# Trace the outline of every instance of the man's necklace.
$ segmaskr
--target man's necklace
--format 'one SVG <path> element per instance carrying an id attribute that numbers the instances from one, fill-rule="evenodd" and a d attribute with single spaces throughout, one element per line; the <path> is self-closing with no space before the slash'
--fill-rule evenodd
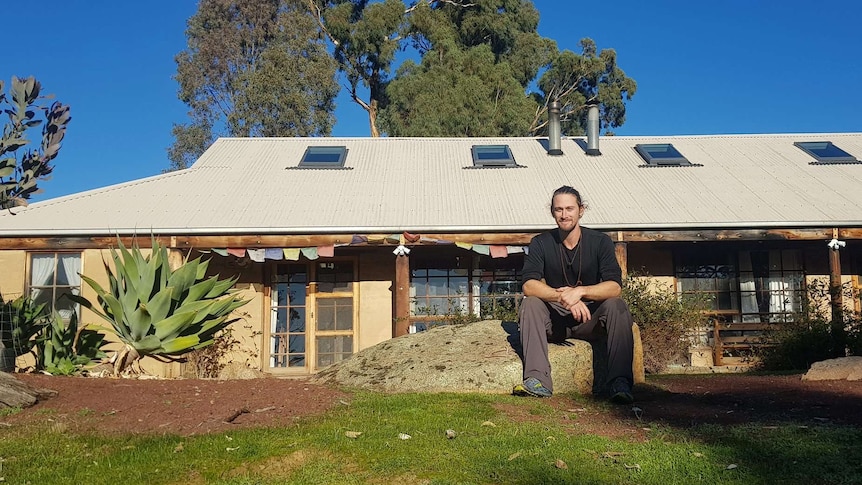
<path id="1" fill-rule="evenodd" d="M 581 237 L 575 247 L 570 261 L 566 255 L 566 249 L 563 243 L 560 243 L 559 248 L 564 279 L 565 279 L 566 285 L 570 287 L 582 285 L 581 278 L 583 255 L 583 248 L 581 247 L 583 242 L 583 237 Z M 568 269 L 572 268 L 576 257 L 578 260 L 578 272 L 575 286 L 572 285 L 568 278 Z"/>

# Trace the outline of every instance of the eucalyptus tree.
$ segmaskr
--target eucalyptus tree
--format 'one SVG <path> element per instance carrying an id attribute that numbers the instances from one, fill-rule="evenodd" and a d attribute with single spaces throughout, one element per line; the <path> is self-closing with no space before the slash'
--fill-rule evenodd
<path id="1" fill-rule="evenodd" d="M 528 0 L 420 0 L 407 3 L 401 0 L 305 0 L 333 47 L 334 56 L 346 78 L 346 87 L 352 100 L 367 111 L 371 136 L 379 136 L 383 132 L 395 136 L 467 136 L 500 135 L 518 136 L 542 134 L 546 131 L 547 105 L 554 98 L 562 103 L 563 127 L 569 133 L 582 132 L 588 105 L 599 104 L 605 127 L 617 127 L 625 121 L 625 104 L 636 91 L 636 83 L 617 66 L 615 52 L 609 49 L 597 52 L 595 43 L 588 39 L 581 40 L 580 55 L 568 50 L 560 52 L 555 41 L 538 35 L 539 12 Z M 419 60 L 409 59 L 396 66 L 396 52 L 410 48 Z"/>
<path id="2" fill-rule="evenodd" d="M 339 89 L 336 79 L 337 65 L 330 54 L 315 17 L 303 0 L 200 0 L 196 13 L 189 19 L 186 32 L 187 48 L 176 56 L 179 97 L 189 108 L 190 122 L 173 126 L 174 143 L 168 150 L 172 170 L 187 168 L 217 136 L 308 136 L 329 135 L 334 123 L 334 101 Z"/>
<path id="3" fill-rule="evenodd" d="M 581 55 L 568 50 L 559 52 L 555 41 L 538 35 L 539 13 L 531 2 L 523 0 L 474 0 L 470 3 L 449 1 L 428 2 L 414 7 L 411 12 L 407 34 L 421 57 L 421 63 L 406 60 L 388 85 L 386 107 L 381 116 L 381 124 L 388 134 L 396 136 L 518 136 L 546 134 L 547 106 L 554 98 L 561 102 L 564 131 L 573 135 L 582 132 L 585 126 L 587 107 L 592 104 L 599 104 L 602 120 L 607 128 L 619 126 L 625 121 L 625 101 L 630 100 L 636 89 L 636 83 L 617 66 L 615 52 L 610 49 L 597 52 L 595 43 L 589 39 L 581 40 Z"/>
<path id="4" fill-rule="evenodd" d="M 346 78 L 346 88 L 352 100 L 367 112 L 371 137 L 380 136 L 377 120 L 380 110 L 386 106 L 387 100 L 386 94 L 393 62 L 397 51 L 403 46 L 403 35 L 408 15 L 414 8 L 406 8 L 403 0 L 384 0 L 377 2 L 366 0 L 306 0 L 310 9 L 314 12 L 322 30 L 334 46 L 334 57 Z M 364 89 L 368 90 L 367 99 L 363 95 Z"/>

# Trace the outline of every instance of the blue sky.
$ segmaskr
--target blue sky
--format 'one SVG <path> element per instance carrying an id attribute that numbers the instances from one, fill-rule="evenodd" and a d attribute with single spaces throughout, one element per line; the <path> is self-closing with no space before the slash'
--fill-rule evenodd
<path id="1" fill-rule="evenodd" d="M 681 134 L 862 132 L 862 67 L 857 23 L 862 16 L 862 3 L 854 1 L 738 0 L 707 2 L 684 0 L 631 0 L 580 2 L 557 0 L 533 1 L 541 14 L 539 33 L 556 40 L 560 48 L 576 50 L 581 37 L 594 38 L 599 48 L 615 48 L 621 69 L 638 82 L 638 92 L 628 105 L 626 125 L 614 131 L 619 135 L 670 135 Z M 171 125 L 186 121 L 186 108 L 177 98 L 174 56 L 185 48 L 185 21 L 196 11 L 196 0 L 154 0 L 143 2 L 42 0 L 30 18 L 12 19 L 17 14 L 6 8 L 7 24 L 27 27 L 13 36 L 9 30 L 2 79 L 34 75 L 42 82 L 44 91 L 71 106 L 73 118 L 50 180 L 40 184 L 44 192 L 33 197 L 32 202 L 159 174 L 169 164 L 165 150 L 172 143 Z M 338 98 L 334 136 L 368 136 L 368 126 L 364 111 L 343 95 Z"/>

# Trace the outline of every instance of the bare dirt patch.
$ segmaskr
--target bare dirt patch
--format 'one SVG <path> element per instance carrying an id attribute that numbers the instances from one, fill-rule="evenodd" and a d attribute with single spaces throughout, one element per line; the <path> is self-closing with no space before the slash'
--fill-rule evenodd
<path id="1" fill-rule="evenodd" d="M 316 415 L 350 400 L 349 393 L 302 379 L 202 380 L 152 380 L 56 377 L 18 373 L 17 378 L 31 385 L 58 391 L 58 395 L 20 412 L 4 417 L 0 421 L 12 425 L 49 423 L 74 431 L 96 431 L 102 433 L 142 433 L 192 435 L 244 428 L 289 425 L 302 417 Z M 635 389 L 637 400 L 633 406 L 614 406 L 590 398 L 572 399 L 562 394 L 545 401 L 555 409 L 552 419 L 558 419 L 573 433 L 587 433 L 634 440 L 646 439 L 646 429 L 654 423 L 683 428 L 705 424 L 733 425 L 740 424 L 778 425 L 788 422 L 807 424 L 829 424 L 862 427 L 862 381 L 802 381 L 800 375 L 761 375 L 724 374 L 720 375 L 663 376 L 649 379 L 648 384 Z M 516 420 L 540 419 L 530 414 L 530 406 L 502 404 L 497 408 Z"/>
<path id="2" fill-rule="evenodd" d="M 29 374 L 16 374 L 16 378 L 34 387 L 56 390 L 58 394 L 18 413 L 2 418 L 5 423 L 16 424 L 47 422 L 51 424 L 62 423 L 70 430 L 83 431 L 98 431 L 102 433 L 139 433 L 193 435 L 252 427 L 288 425 L 302 417 L 319 414 L 337 405 L 348 395 L 328 387 L 311 384 L 302 379 L 285 379 L 271 378 L 244 380 L 214 380 L 180 379 L 171 380 L 64 377 Z"/>

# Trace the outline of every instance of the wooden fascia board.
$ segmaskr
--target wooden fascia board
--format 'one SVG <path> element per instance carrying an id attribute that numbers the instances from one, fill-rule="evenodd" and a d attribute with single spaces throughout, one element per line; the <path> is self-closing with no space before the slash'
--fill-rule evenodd
<path id="1" fill-rule="evenodd" d="M 659 230 L 604 230 L 615 242 L 679 242 L 777 240 L 830 240 L 833 236 L 833 228 L 810 229 Z M 169 247 L 180 248 L 256 248 L 279 247 L 285 248 L 321 246 L 333 244 L 350 244 L 354 234 L 328 234 L 324 235 L 229 235 L 155 236 L 156 240 Z M 0 250 L 58 250 L 91 249 L 113 247 L 117 246 L 117 238 L 111 236 L 65 237 L 0 237 Z M 407 245 L 436 245 L 436 240 L 495 245 L 526 245 L 536 233 L 501 233 L 433 233 L 420 234 L 421 241 Z M 400 242 L 385 238 L 392 234 L 362 234 L 372 241 L 355 246 L 395 246 Z M 838 230 L 838 239 L 862 239 L 862 228 L 847 228 Z M 119 239 L 128 247 L 136 241 L 143 247 L 150 246 L 150 237 L 123 237 Z"/>

